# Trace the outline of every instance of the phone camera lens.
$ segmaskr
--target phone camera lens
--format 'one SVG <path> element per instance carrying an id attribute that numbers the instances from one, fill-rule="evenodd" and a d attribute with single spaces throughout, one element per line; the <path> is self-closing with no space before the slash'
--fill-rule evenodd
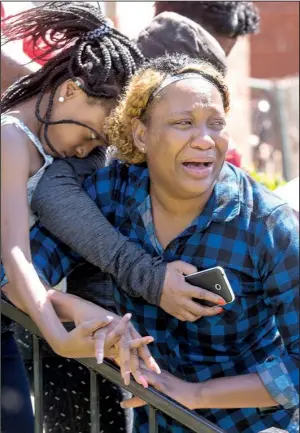
<path id="1" fill-rule="evenodd" d="M 215 289 L 219 291 L 221 290 L 221 285 L 219 284 L 215 284 Z"/>

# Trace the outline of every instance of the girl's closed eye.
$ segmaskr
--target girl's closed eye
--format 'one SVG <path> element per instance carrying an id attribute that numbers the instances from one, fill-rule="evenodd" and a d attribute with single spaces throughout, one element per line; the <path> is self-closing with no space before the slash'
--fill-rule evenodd
<path id="1" fill-rule="evenodd" d="M 108 146 L 108 144 L 105 136 L 101 134 L 96 134 L 95 132 L 91 131 L 91 132 L 88 139 L 90 142 L 93 141 L 95 146 Z"/>

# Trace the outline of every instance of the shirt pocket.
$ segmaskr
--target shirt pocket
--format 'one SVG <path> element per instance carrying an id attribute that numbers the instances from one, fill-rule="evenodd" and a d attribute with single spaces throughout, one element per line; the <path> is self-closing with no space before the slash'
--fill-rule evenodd
<path id="1" fill-rule="evenodd" d="M 223 307 L 224 311 L 220 316 L 226 325 L 234 325 L 238 322 L 248 321 L 248 327 L 251 327 L 258 323 L 262 316 L 265 308 L 263 301 L 263 293 L 261 283 L 255 280 L 250 281 L 237 273 L 231 270 L 226 269 L 225 271 L 235 296 L 235 300 L 231 303 L 227 304 Z M 245 328 L 245 322 L 240 328 Z"/>

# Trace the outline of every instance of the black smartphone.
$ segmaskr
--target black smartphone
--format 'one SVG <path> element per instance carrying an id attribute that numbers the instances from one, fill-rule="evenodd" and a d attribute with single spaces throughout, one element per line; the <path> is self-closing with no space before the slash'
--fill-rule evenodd
<path id="1" fill-rule="evenodd" d="M 204 289 L 214 293 L 222 297 L 227 303 L 231 303 L 235 300 L 235 296 L 224 270 L 222 267 L 216 267 L 201 271 L 185 276 L 185 280 L 190 284 Z M 204 305 L 209 306 L 213 306 L 218 305 L 211 302 L 193 298 L 194 300 Z"/>

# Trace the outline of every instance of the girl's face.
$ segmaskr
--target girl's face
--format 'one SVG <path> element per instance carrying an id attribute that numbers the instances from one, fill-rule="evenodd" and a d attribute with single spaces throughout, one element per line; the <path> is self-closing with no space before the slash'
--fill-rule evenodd
<path id="1" fill-rule="evenodd" d="M 51 118 L 51 121 L 71 120 L 79 122 L 87 126 L 83 126 L 69 123 L 48 126 L 48 137 L 51 144 L 61 157 L 75 157 L 84 158 L 95 148 L 99 146 L 106 146 L 106 141 L 103 132 L 104 123 L 106 118 L 115 104 L 115 100 L 108 100 L 103 103 L 103 100 L 94 100 L 90 98 L 71 80 L 67 80 L 58 90 L 54 100 Z M 57 155 L 48 147 L 44 137 L 44 125 L 41 132 L 41 140 L 47 152 L 57 158 Z"/>
<path id="2" fill-rule="evenodd" d="M 133 134 L 136 146 L 145 152 L 150 175 L 151 181 L 171 195 L 181 199 L 193 198 L 211 191 L 223 165 L 228 147 L 229 138 L 226 126 L 226 118 L 221 95 L 217 88 L 208 81 L 200 78 L 195 79 L 191 78 L 173 83 L 164 89 L 158 101 L 154 102 L 149 114 L 147 125 L 138 120 L 133 122 Z"/>

